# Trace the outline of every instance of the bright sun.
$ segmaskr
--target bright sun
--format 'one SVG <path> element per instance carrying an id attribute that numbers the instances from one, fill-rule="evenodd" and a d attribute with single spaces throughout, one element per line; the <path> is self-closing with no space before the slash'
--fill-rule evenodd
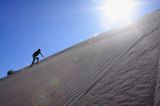
<path id="1" fill-rule="evenodd" d="M 104 2 L 103 3 L 101 8 L 103 12 L 103 15 L 104 13 L 107 17 L 108 18 L 113 21 L 116 21 L 128 19 L 131 15 L 132 16 L 134 11 L 137 4 L 136 0 L 107 0 Z"/>

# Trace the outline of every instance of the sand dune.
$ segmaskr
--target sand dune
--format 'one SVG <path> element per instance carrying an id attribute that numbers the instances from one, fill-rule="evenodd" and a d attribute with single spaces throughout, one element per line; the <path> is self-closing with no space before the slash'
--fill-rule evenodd
<path id="1" fill-rule="evenodd" d="M 51 56 L 30 68 L 26 68 L 19 72 L 6 78 L 0 80 L 0 105 L 5 106 L 46 106 L 50 105 L 55 106 L 160 106 L 160 69 L 160 64 L 160 12 L 156 11 L 144 17 L 137 21 L 132 25 L 125 27 L 112 31 L 101 34 L 101 35 L 88 40 L 81 43 L 63 51 L 55 55 Z"/>

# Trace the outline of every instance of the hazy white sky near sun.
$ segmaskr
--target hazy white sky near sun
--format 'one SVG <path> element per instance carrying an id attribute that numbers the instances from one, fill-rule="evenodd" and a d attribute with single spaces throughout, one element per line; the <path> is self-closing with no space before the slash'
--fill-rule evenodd
<path id="1" fill-rule="evenodd" d="M 145 2 L 142 0 L 93 0 L 91 1 L 95 3 L 99 2 L 99 4 L 96 8 L 98 9 L 96 10 L 100 12 L 102 17 L 102 21 L 101 22 L 103 27 L 107 27 L 108 30 L 113 28 L 118 25 L 121 25 L 126 24 L 133 21 L 135 18 L 135 16 L 138 10 L 138 8 L 143 7 L 143 5 L 148 3 L 150 2 Z"/>

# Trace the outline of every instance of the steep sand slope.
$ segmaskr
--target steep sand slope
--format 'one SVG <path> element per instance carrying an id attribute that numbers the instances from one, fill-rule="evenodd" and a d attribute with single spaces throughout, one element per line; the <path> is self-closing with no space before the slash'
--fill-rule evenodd
<path id="1" fill-rule="evenodd" d="M 123 28 L 106 33 L 81 43 L 62 52 L 56 55 L 51 56 L 37 65 L 35 65 L 31 68 L 27 68 L 20 72 L 7 78 L 0 80 L 0 105 L 11 106 L 11 105 L 18 106 L 32 106 L 30 105 L 41 106 L 49 105 L 58 106 L 100 106 L 111 106 L 122 105 L 127 104 L 124 106 L 151 106 L 155 105 L 160 106 L 160 85 L 159 87 L 160 80 L 159 70 L 160 62 L 159 64 L 160 48 L 160 12 L 157 11 L 144 17 L 133 25 Z"/>

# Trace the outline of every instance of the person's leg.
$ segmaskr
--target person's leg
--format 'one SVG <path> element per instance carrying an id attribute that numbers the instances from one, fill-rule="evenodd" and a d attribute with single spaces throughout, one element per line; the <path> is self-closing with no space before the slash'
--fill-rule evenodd
<path id="1" fill-rule="evenodd" d="M 33 56 L 33 60 L 31 66 L 34 64 L 35 60 L 35 58 L 37 57 Z"/>
<path id="2" fill-rule="evenodd" d="M 38 56 L 37 58 L 36 56 L 37 62 L 38 65 L 39 60 Z"/>

